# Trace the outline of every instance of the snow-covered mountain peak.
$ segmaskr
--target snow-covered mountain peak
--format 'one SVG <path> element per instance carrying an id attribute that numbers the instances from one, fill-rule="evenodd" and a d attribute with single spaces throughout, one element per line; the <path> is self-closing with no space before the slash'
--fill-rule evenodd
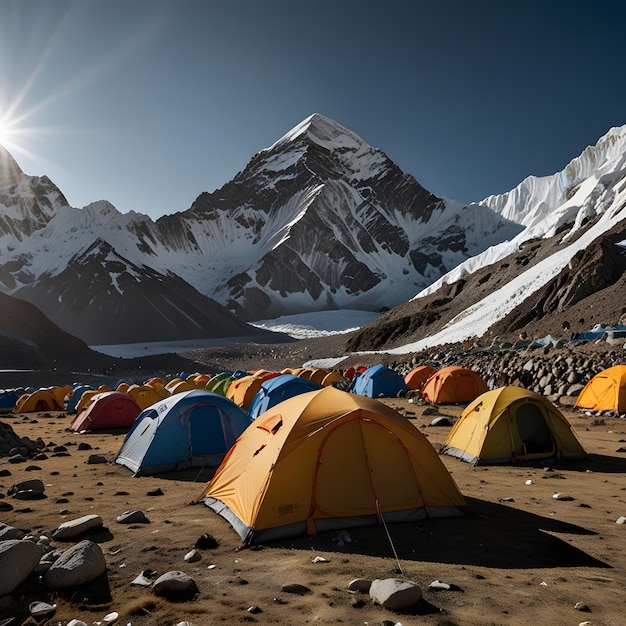
<path id="1" fill-rule="evenodd" d="M 8 151 L 0 144 L 0 188 L 12 186 L 17 184 L 25 177 L 20 167 Z"/>

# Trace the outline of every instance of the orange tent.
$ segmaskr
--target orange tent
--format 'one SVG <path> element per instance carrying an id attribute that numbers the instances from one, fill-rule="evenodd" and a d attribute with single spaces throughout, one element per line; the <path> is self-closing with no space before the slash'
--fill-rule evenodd
<path id="1" fill-rule="evenodd" d="M 299 394 L 274 406 L 251 423 L 230 450 L 199 499 L 229 522 L 246 544 L 307 533 L 312 536 L 321 531 L 386 522 L 415 521 L 423 519 L 466 514 L 468 506 L 433 446 L 419 430 L 395 410 L 376 400 L 329 387 Z"/>
<path id="2" fill-rule="evenodd" d="M 421 365 L 414 368 L 406 374 L 404 378 L 406 386 L 410 390 L 420 390 L 430 376 L 436 373 L 436 368 L 426 365 Z"/>
<path id="3" fill-rule="evenodd" d="M 477 373 L 469 369 L 456 366 L 448 366 L 439 370 L 429 378 L 422 389 L 421 396 L 426 401 L 437 404 L 470 402 L 488 390 L 486 383 Z"/>
<path id="4" fill-rule="evenodd" d="M 245 410 L 248 409 L 254 397 L 261 387 L 264 377 L 262 376 L 250 375 L 237 379 L 233 379 L 226 393 L 226 397 Z"/>
<path id="5" fill-rule="evenodd" d="M 622 413 L 626 412 L 626 365 L 623 364 L 610 367 L 595 375 L 585 386 L 580 393 L 574 405 L 575 407 L 594 410 L 614 410 Z"/>

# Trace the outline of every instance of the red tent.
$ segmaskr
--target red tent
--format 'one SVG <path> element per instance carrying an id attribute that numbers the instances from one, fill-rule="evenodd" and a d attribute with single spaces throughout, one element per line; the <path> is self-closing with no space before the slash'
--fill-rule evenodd
<path id="1" fill-rule="evenodd" d="M 78 414 L 70 426 L 70 430 L 76 431 L 109 429 L 127 427 L 131 427 L 141 410 L 141 409 L 133 397 L 125 393 L 114 391 L 110 391 L 95 394 Z"/>

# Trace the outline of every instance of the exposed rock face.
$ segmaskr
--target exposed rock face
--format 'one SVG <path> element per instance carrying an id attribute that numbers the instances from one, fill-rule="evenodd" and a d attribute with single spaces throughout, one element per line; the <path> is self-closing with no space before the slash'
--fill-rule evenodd
<path id="1" fill-rule="evenodd" d="M 28 183 L 33 205 L 28 209 L 16 199 L 17 187 L 4 187 L 0 203 L 7 207 L 3 255 L 0 267 L 0 289 L 35 303 L 60 326 L 93 344 L 125 342 L 124 329 L 137 341 L 251 335 L 250 327 L 209 325 L 199 312 L 208 306 L 215 319 L 218 303 L 246 320 L 266 319 L 284 314 L 341 308 L 381 310 L 400 304 L 465 259 L 518 232 L 521 227 L 484 206 L 469 207 L 435 197 L 397 167 L 379 150 L 371 147 L 354 133 L 317 113 L 294 128 L 271 147 L 256 154 L 245 169 L 216 192 L 201 194 L 188 210 L 153 220 L 133 212 L 123 215 L 103 200 L 78 210 L 70 207 L 60 193 L 23 174 L 21 185 Z M 88 302 L 90 315 L 84 313 Z"/>

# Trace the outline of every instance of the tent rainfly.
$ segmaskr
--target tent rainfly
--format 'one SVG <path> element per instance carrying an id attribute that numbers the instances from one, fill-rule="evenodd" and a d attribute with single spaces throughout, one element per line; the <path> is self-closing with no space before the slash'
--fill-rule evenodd
<path id="1" fill-rule="evenodd" d="M 489 389 L 479 374 L 467 368 L 456 366 L 448 366 L 439 370 L 428 379 L 422 388 L 421 397 L 426 401 L 437 404 L 470 402 Z"/>
<path id="2" fill-rule="evenodd" d="M 417 428 L 396 411 L 377 400 L 339 390 L 331 386 L 298 395 L 276 405 L 252 422 L 230 450 L 199 499 L 229 522 L 247 546 L 262 541 L 349 527 L 462 515 L 468 512 L 464 499 L 433 446 Z"/>

